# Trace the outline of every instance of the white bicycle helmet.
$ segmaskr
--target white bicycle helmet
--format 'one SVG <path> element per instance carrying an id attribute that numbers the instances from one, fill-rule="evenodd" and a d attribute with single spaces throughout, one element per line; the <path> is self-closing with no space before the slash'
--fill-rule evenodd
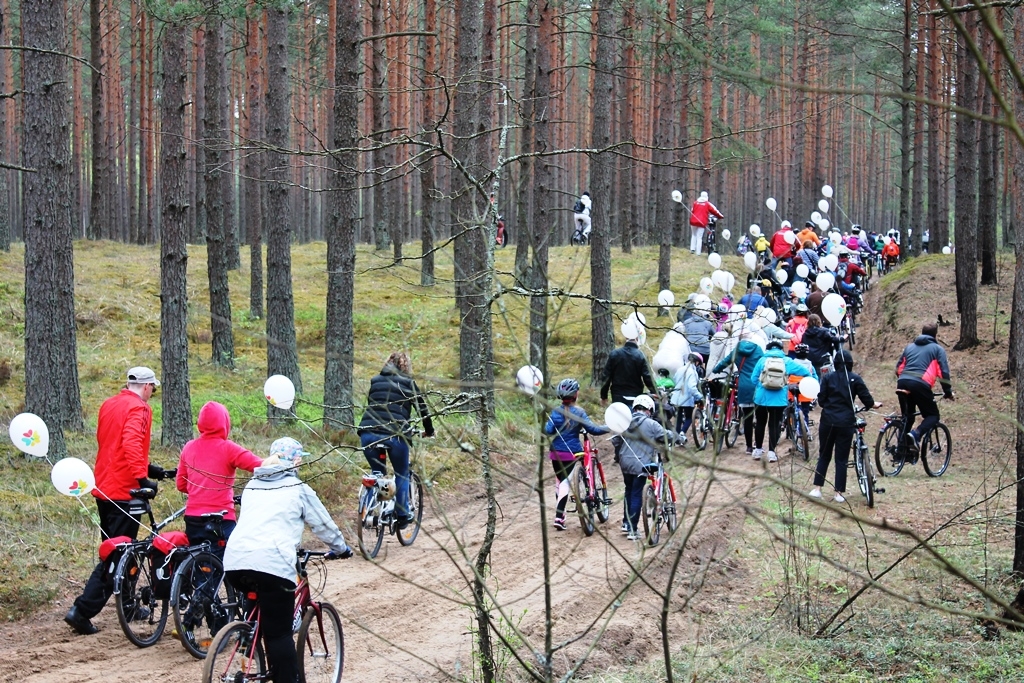
<path id="1" fill-rule="evenodd" d="M 632 405 L 633 409 L 640 408 L 644 408 L 652 412 L 654 411 L 655 407 L 654 401 L 649 395 L 641 394 L 634 398 Z"/>

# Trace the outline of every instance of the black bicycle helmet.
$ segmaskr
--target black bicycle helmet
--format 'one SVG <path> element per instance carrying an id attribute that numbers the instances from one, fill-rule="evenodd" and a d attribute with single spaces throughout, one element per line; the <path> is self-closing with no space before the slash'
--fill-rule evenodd
<path id="1" fill-rule="evenodd" d="M 805 358 L 809 353 L 809 345 L 801 343 L 794 346 L 793 350 L 795 355 L 799 358 Z"/>
<path id="2" fill-rule="evenodd" d="M 573 378 L 566 378 L 559 383 L 557 389 L 557 396 L 562 399 L 574 396 L 578 393 L 580 386 L 577 380 Z"/>
<path id="3" fill-rule="evenodd" d="M 766 350 L 771 350 L 775 349 L 782 350 L 782 343 L 776 339 L 772 339 L 772 340 L 768 342 L 766 346 Z"/>

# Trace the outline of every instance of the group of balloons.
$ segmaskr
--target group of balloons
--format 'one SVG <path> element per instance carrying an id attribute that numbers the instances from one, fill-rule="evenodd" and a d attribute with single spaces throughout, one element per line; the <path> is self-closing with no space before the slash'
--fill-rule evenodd
<path id="1" fill-rule="evenodd" d="M 48 459 L 49 433 L 45 422 L 37 415 L 25 412 L 14 417 L 9 426 L 9 436 L 14 446 L 24 453 L 39 458 Z M 79 458 L 69 457 L 52 464 L 50 480 L 58 492 L 68 496 L 78 498 L 92 491 L 95 487 L 95 478 L 91 467 Z"/>

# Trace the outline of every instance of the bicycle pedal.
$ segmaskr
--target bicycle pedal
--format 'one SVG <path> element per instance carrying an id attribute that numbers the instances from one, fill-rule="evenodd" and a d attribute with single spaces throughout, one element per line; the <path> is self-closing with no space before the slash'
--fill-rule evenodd
<path id="1" fill-rule="evenodd" d="M 875 487 L 874 492 L 877 493 L 882 494 L 880 493 L 885 493 L 885 488 L 877 487 Z"/>

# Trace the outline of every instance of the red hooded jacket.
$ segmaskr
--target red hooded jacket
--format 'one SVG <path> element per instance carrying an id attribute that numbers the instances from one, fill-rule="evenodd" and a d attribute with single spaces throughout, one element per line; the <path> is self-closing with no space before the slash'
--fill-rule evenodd
<path id="1" fill-rule="evenodd" d="M 233 502 L 235 474 L 236 468 L 251 472 L 262 464 L 262 460 L 251 452 L 227 438 L 230 432 L 230 416 L 225 406 L 216 402 L 207 402 L 200 411 L 197 423 L 200 434 L 199 438 L 190 441 L 183 447 L 177 471 L 176 485 L 178 490 L 188 495 L 185 515 L 192 516 L 226 511 L 225 520 L 236 520 Z"/>
<path id="2" fill-rule="evenodd" d="M 147 478 L 148 472 L 152 417 L 152 409 L 140 396 L 125 388 L 102 404 L 98 416 L 97 435 L 98 450 L 94 469 L 96 485 L 92 493 L 97 498 L 118 501 L 131 500 L 130 489 L 139 487 L 138 479 Z"/>
<path id="3" fill-rule="evenodd" d="M 709 221 L 709 215 L 712 214 L 719 218 L 724 218 L 724 215 L 711 202 L 698 200 L 692 206 L 691 210 L 690 225 L 696 227 L 707 228 Z"/>
<path id="4" fill-rule="evenodd" d="M 795 253 L 794 247 L 796 243 L 797 234 L 793 232 L 791 228 L 785 228 L 774 233 L 770 241 L 770 246 L 773 256 L 777 258 L 787 257 Z M 785 233 L 788 232 L 793 235 L 794 241 L 792 245 L 785 240 Z"/>

